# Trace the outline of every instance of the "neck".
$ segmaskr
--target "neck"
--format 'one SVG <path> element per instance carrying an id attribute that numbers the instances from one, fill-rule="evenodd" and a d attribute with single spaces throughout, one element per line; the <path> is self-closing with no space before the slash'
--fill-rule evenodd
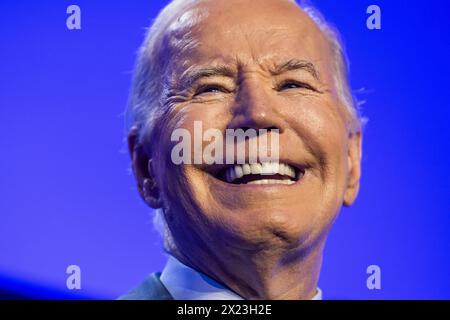
<path id="1" fill-rule="evenodd" d="M 322 260 L 323 242 L 313 247 L 288 251 L 268 249 L 242 253 L 242 251 L 234 252 L 230 251 L 224 252 L 219 250 L 220 256 L 216 254 L 207 254 L 193 255 L 191 251 L 189 255 L 183 255 L 179 252 L 171 252 L 174 256 L 184 263 L 204 273 L 225 285 L 245 299 L 286 300 L 311 299 L 317 292 L 317 286 Z"/>

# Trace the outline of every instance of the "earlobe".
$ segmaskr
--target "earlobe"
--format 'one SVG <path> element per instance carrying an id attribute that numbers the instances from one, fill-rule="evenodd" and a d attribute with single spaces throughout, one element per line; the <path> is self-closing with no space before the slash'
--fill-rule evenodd
<path id="1" fill-rule="evenodd" d="M 359 191 L 361 171 L 362 142 L 362 133 L 359 131 L 355 133 L 352 133 L 349 139 L 348 153 L 347 157 L 348 163 L 348 171 L 347 184 L 346 189 L 344 194 L 343 205 L 348 206 L 352 205 L 356 198 Z"/>
<path id="2" fill-rule="evenodd" d="M 152 159 L 150 158 L 147 162 L 147 166 L 148 178 L 145 178 L 143 182 L 143 191 L 142 189 L 144 201 L 149 204 L 152 208 L 157 209 L 162 207 L 162 203 L 161 198 L 160 191 L 156 182 L 156 177 L 153 170 L 152 165 Z"/>
<path id="3" fill-rule="evenodd" d="M 132 128 L 128 136 L 128 145 L 131 158 L 133 171 L 137 184 L 138 191 L 145 202 L 153 208 L 160 208 L 162 203 L 161 202 L 160 192 L 156 182 L 156 178 L 153 172 L 151 163 L 153 162 L 143 147 L 138 141 L 137 136 L 137 129 Z"/>
<path id="4" fill-rule="evenodd" d="M 142 194 L 144 201 L 152 207 L 152 208 L 157 209 L 162 207 L 162 203 L 159 190 L 154 179 L 150 178 L 145 178 L 143 182 Z"/>

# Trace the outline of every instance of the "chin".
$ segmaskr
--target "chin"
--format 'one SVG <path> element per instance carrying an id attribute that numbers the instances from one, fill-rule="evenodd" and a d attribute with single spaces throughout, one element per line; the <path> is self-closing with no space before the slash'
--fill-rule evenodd
<path id="1" fill-rule="evenodd" d="M 259 250 L 281 250 L 301 248 L 314 232 L 313 226 L 313 222 L 305 219 L 298 221 L 299 214 L 294 214 L 294 211 L 288 209 L 284 211 L 276 210 L 269 210 L 235 210 L 231 211 L 225 210 L 220 210 L 221 216 L 217 218 L 222 222 L 226 221 L 225 225 L 222 225 L 226 231 L 226 236 L 229 240 L 229 244 L 243 248 Z M 297 218 L 296 222 L 293 218 Z M 228 214 L 222 215 L 227 212 Z"/>

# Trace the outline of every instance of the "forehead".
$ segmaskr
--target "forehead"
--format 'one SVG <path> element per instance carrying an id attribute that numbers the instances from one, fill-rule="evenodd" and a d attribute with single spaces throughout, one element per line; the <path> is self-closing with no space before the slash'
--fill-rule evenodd
<path id="1" fill-rule="evenodd" d="M 320 69 L 327 69 L 327 64 L 330 59 L 330 52 L 328 44 L 323 34 L 312 20 L 296 5 L 286 0 L 230 0 L 226 1 L 217 0 L 213 1 L 202 1 L 184 11 L 168 28 L 166 36 L 172 57 L 172 63 L 181 67 L 186 67 L 195 64 L 210 64 L 216 62 L 229 64 L 236 63 L 243 65 L 255 64 L 270 67 L 274 65 L 293 58 L 311 61 Z"/>

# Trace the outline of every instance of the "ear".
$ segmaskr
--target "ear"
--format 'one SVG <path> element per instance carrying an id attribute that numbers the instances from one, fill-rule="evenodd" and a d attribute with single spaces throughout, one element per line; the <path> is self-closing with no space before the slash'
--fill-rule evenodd
<path id="1" fill-rule="evenodd" d="M 359 131 L 350 134 L 349 139 L 347 160 L 348 162 L 348 173 L 346 191 L 345 189 L 343 205 L 347 206 L 352 205 L 356 198 L 358 193 L 360 184 L 361 168 L 362 144 L 362 135 L 361 131 Z"/>
<path id="2" fill-rule="evenodd" d="M 128 135 L 128 147 L 131 158 L 133 172 L 136 180 L 139 193 L 145 202 L 155 209 L 162 207 L 162 202 L 159 189 L 157 185 L 152 164 L 152 159 L 146 151 L 144 147 L 139 143 L 138 134 L 138 129 L 133 126 Z"/>

